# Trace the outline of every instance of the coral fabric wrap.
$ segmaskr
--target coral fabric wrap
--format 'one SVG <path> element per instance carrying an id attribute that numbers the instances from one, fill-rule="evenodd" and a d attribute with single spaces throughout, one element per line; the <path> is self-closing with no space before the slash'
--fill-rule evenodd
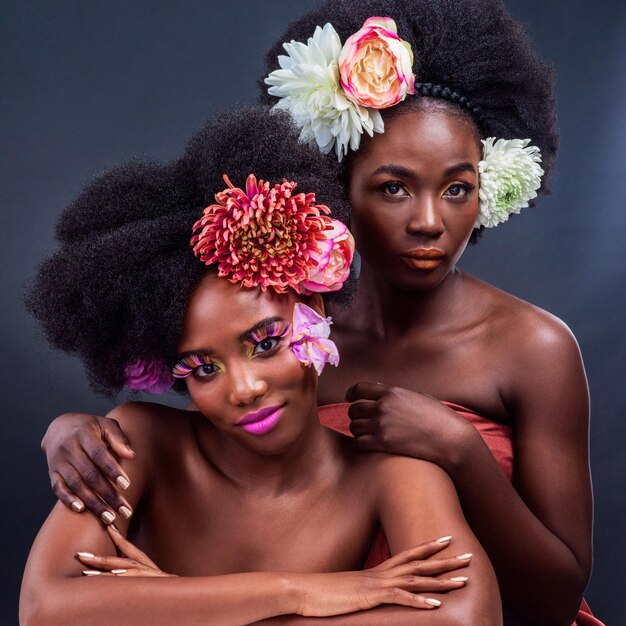
<path id="1" fill-rule="evenodd" d="M 505 475 L 511 480 L 513 475 L 513 445 L 512 441 L 513 433 L 512 428 L 489 420 L 466 408 L 452 403 L 442 402 L 472 423 L 479 432 L 488 446 Z M 318 411 L 319 419 L 324 426 L 346 435 L 350 436 L 348 410 L 350 404 L 345 403 L 321 406 Z M 383 530 L 379 529 L 363 568 L 373 567 L 391 556 Z M 593 616 L 585 600 L 583 600 L 576 620 L 572 626 L 603 626 L 602 622 Z"/>

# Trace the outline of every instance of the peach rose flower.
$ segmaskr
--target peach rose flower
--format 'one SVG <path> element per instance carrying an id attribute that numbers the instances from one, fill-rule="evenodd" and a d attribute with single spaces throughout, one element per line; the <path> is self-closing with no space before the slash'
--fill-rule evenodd
<path id="1" fill-rule="evenodd" d="M 323 292 L 336 291 L 340 289 L 349 276 L 350 268 L 354 253 L 354 240 L 349 230 L 343 223 L 332 219 L 332 229 L 323 231 L 327 239 L 317 241 L 319 252 L 309 252 L 310 259 L 316 262 L 317 266 L 312 270 L 307 278 L 300 283 L 301 287 L 310 292 Z"/>
<path id="2" fill-rule="evenodd" d="M 382 109 L 398 104 L 409 94 L 413 94 L 415 78 L 412 70 L 413 56 L 410 46 L 397 35 L 397 28 L 393 19 L 385 17 L 369 17 L 359 31 L 348 38 L 341 51 L 338 60 L 341 84 L 349 98 L 361 106 L 377 109 Z"/>

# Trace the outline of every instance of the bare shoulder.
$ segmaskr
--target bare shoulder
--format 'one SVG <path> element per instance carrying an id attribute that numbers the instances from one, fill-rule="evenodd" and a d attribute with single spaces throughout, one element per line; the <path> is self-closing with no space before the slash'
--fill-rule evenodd
<path id="1" fill-rule="evenodd" d="M 573 333 L 562 320 L 545 310 L 488 284 L 470 277 L 471 287 L 482 302 L 482 316 L 485 321 L 486 337 L 492 348 L 505 348 L 507 357 L 521 357 L 525 354 L 543 357 L 558 354 L 562 358 L 566 356 L 579 357 L 579 348 Z"/>
<path id="2" fill-rule="evenodd" d="M 149 466 L 165 452 L 173 454 L 188 443 L 188 439 L 192 434 L 192 420 L 195 413 L 155 403 L 133 401 L 121 404 L 116 407 L 106 416 L 117 420 L 129 439 L 133 448 L 137 454 L 136 460 L 142 461 Z"/>
<path id="3" fill-rule="evenodd" d="M 578 344 L 571 330 L 562 320 L 543 309 L 476 280 L 477 287 L 482 293 L 485 304 L 484 343 L 484 354 L 489 355 L 501 398 L 518 419 L 534 415 L 546 421 L 545 415 L 551 416 L 546 422 L 554 423 L 557 415 L 566 416 L 578 415 L 580 424 L 584 424 L 588 410 L 588 391 L 582 358 Z"/>

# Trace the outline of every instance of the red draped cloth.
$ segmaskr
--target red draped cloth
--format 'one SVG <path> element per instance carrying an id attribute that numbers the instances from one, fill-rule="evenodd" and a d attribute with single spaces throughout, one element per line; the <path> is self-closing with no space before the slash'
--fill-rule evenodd
<path id="1" fill-rule="evenodd" d="M 442 402 L 469 421 L 479 432 L 506 476 L 511 480 L 513 475 L 513 446 L 512 441 L 513 433 L 511 427 L 497 423 L 479 415 L 471 410 L 455 404 Z M 345 403 L 320 406 L 318 412 L 320 422 L 325 426 L 348 436 L 352 436 L 349 427 L 350 422 L 347 411 L 350 404 Z M 377 534 L 363 568 L 373 567 L 391 556 L 384 532 L 380 529 Z M 602 622 L 593 616 L 585 600 L 583 600 L 576 620 L 572 626 L 603 626 Z"/>

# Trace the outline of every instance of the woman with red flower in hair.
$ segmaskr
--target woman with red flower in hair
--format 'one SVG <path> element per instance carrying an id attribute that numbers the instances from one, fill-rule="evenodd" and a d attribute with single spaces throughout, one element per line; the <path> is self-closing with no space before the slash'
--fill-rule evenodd
<path id="1" fill-rule="evenodd" d="M 321 425 L 317 413 L 317 379 L 325 364 L 340 362 L 323 301 L 329 294 L 339 298 L 349 276 L 354 244 L 346 226 L 330 217 L 324 189 L 317 200 L 304 175 L 297 185 L 279 157 L 268 166 L 270 149 L 255 149 L 264 176 L 276 182 L 272 185 L 251 175 L 246 156 L 222 154 L 215 146 L 244 120 L 257 119 L 259 133 L 276 132 L 288 143 L 297 141 L 287 120 L 261 109 L 240 112 L 214 123 L 196 141 L 212 155 L 196 173 L 226 169 L 234 181 L 246 180 L 245 189 L 235 187 L 225 175 L 227 186 L 200 215 L 210 193 L 197 195 L 198 182 L 188 161 L 170 166 L 130 164 L 104 176 L 64 213 L 59 224 L 62 248 L 42 265 L 27 302 L 53 344 L 80 353 L 92 381 L 112 393 L 122 385 L 158 391 L 173 386 L 188 393 L 196 408 L 193 412 L 140 401 L 121 405 L 111 412 L 133 440 L 138 458 L 123 465 L 130 482 L 120 519 L 79 515 L 58 503 L 35 540 L 25 571 L 20 606 L 21 624 L 67 625 L 92 623 L 177 624 L 317 623 L 323 618 L 348 624 L 502 624 L 496 580 L 484 551 L 466 524 L 452 483 L 443 470 L 422 461 L 384 455 L 358 455 L 346 437 Z M 376 528 L 383 527 L 394 555 L 377 566 L 363 569 Z M 303 166 L 311 152 L 295 143 L 285 163 L 300 153 Z"/>

